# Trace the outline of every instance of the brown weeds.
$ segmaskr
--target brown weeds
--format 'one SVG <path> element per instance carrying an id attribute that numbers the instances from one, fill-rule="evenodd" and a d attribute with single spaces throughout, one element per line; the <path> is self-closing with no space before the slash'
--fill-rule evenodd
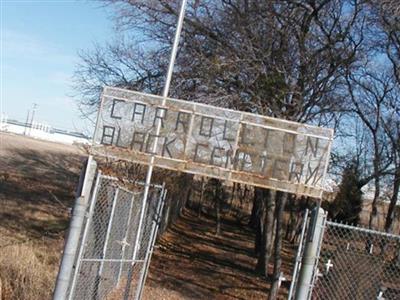
<path id="1" fill-rule="evenodd" d="M 6 247 L 0 248 L 0 300 L 7 300 L 14 299 L 22 300 L 45 299 L 51 299 L 55 275 L 57 271 L 57 267 L 58 261 L 55 250 L 48 251 L 47 247 L 30 244 L 19 244 Z"/>

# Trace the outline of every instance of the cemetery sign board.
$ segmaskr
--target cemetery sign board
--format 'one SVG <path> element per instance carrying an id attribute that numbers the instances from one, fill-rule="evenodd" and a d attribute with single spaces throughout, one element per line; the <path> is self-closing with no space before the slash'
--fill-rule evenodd
<path id="1" fill-rule="evenodd" d="M 225 180 L 315 197 L 321 197 L 328 165 L 333 134 L 333 130 L 254 114 L 226 109 L 200 103 L 167 98 L 163 106 L 163 97 L 110 87 L 104 87 L 92 147 L 92 153 L 140 163 L 149 164 L 152 156 L 154 156 L 154 166 L 212 177 Z M 157 136 L 158 122 L 162 125 Z M 158 143 L 154 154 L 154 143 Z"/>

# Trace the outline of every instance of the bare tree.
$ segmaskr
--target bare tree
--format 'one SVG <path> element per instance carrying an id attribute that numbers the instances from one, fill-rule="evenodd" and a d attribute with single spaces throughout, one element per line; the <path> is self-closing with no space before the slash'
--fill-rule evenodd
<path id="1" fill-rule="evenodd" d="M 335 0 L 315 1 L 221 1 L 206 1 L 191 3 L 186 16 L 182 43 L 172 86 L 172 95 L 186 99 L 207 102 L 228 107 L 305 122 L 328 123 L 333 112 L 338 110 L 338 102 L 342 99 L 334 91 L 341 77 L 341 70 L 355 59 L 363 37 L 352 32 L 364 24 L 359 19 L 361 7 L 360 1 Z M 103 48 L 96 46 L 94 51 L 82 53 L 82 62 L 76 71 L 77 88 L 82 94 L 84 101 L 91 109 L 97 102 L 101 85 L 109 84 L 156 93 L 160 91 L 167 64 L 169 47 L 171 43 L 180 1 L 139 1 L 115 0 L 106 2 L 117 8 L 116 20 L 121 32 L 139 31 L 142 35 L 130 44 L 121 38 Z M 344 17 L 343 9 L 349 11 Z"/>
<path id="2" fill-rule="evenodd" d="M 392 69 L 394 80 L 398 83 L 393 83 L 394 88 L 393 93 L 388 96 L 385 102 L 385 110 L 382 116 L 382 123 L 389 142 L 394 170 L 392 176 L 392 193 L 390 197 L 390 203 L 385 224 L 385 230 L 390 231 L 393 222 L 394 214 L 394 210 L 397 202 L 400 184 L 399 148 L 400 144 L 399 137 L 399 108 L 400 103 L 398 90 L 400 85 L 400 3 L 395 0 L 385 0 L 381 1 L 371 0 L 370 3 L 372 17 L 379 33 L 379 40 L 375 41 L 376 47 L 380 47 L 382 52 L 385 53 L 387 58 L 392 65 Z"/>
<path id="3" fill-rule="evenodd" d="M 376 41 L 377 46 L 380 46 L 387 56 L 393 66 L 393 72 L 398 82 L 400 83 L 400 3 L 396 0 L 384 0 L 380 1 L 376 0 L 370 0 L 370 5 L 372 12 L 371 12 L 374 23 L 380 33 L 378 42 Z"/>
<path id="4" fill-rule="evenodd" d="M 381 188 L 381 177 L 391 164 L 391 161 L 385 162 L 384 160 L 387 150 L 387 146 L 383 129 L 382 118 L 384 111 L 384 103 L 387 97 L 389 97 L 393 90 L 392 80 L 390 75 L 384 73 L 379 75 L 364 69 L 360 74 L 348 73 L 346 80 L 352 106 L 351 110 L 358 116 L 370 133 L 372 142 L 372 173 L 370 177 L 374 179 L 374 195 L 372 201 L 372 208 L 369 220 L 369 228 L 372 228 L 373 220 L 377 213 L 377 204 L 379 199 Z"/>
<path id="5" fill-rule="evenodd" d="M 392 190 L 390 198 L 390 203 L 389 205 L 385 223 L 385 231 L 390 232 L 393 223 L 395 210 L 398 201 L 400 186 L 400 110 L 399 105 L 400 101 L 399 99 L 400 93 L 398 92 L 388 99 L 387 104 L 386 116 L 382 120 L 384 127 L 384 129 L 389 141 L 392 158 L 392 162 L 394 169 L 392 177 Z"/>

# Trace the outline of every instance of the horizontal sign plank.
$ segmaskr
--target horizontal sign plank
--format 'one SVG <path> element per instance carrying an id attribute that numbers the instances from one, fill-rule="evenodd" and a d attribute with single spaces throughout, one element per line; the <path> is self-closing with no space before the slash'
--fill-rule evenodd
<path id="1" fill-rule="evenodd" d="M 93 153 L 140 163 L 149 164 L 152 156 L 154 156 L 154 166 L 196 174 L 314 197 L 321 197 L 330 154 L 330 150 L 333 137 L 333 130 L 259 115 L 226 109 L 198 103 L 167 98 L 163 106 L 163 97 L 105 86 L 103 93 L 92 146 Z M 157 136 L 157 125 L 162 124 Z"/>

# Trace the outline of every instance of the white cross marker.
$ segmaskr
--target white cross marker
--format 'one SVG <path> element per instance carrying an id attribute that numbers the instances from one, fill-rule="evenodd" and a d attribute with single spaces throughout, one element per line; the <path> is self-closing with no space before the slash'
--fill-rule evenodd
<path id="1" fill-rule="evenodd" d="M 131 245 L 127 242 L 126 237 L 124 239 L 120 241 L 115 241 L 119 244 L 122 245 L 123 249 L 127 246 L 129 246 Z"/>
<path id="2" fill-rule="evenodd" d="M 326 269 L 326 273 L 327 275 L 331 267 L 333 267 L 333 264 L 332 264 L 330 259 L 329 258 L 326 264 L 325 263 Z"/>
<path id="3" fill-rule="evenodd" d="M 383 291 L 380 291 L 378 295 L 377 300 L 385 300 L 385 298 L 383 296 Z"/>
<path id="4" fill-rule="evenodd" d="M 278 289 L 281 285 L 282 281 L 287 281 L 287 280 L 286 276 L 285 278 L 283 272 L 281 272 L 278 281 L 279 279 L 278 284 Z"/>
<path id="5" fill-rule="evenodd" d="M 317 268 L 316 275 L 318 277 L 322 277 L 323 275 L 324 274 L 320 272 L 319 268 Z"/>

